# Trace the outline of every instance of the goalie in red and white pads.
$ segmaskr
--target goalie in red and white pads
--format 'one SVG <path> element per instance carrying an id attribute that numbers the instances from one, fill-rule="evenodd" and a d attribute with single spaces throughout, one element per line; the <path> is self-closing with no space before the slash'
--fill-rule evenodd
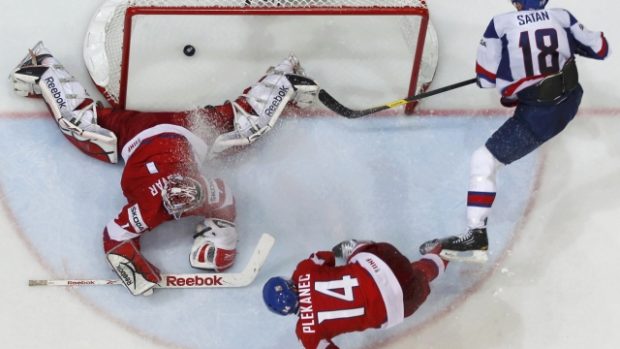
<path id="1" fill-rule="evenodd" d="M 12 72 L 10 77 L 16 93 L 21 96 L 40 97 L 46 102 L 61 131 L 70 142 L 90 156 L 106 162 L 116 163 L 121 156 L 125 163 L 120 185 L 128 202 L 113 220 L 106 225 L 103 236 L 104 249 L 109 263 L 133 295 L 150 294 L 161 278 L 159 270 L 148 261 L 141 252 L 139 238 L 164 222 L 189 216 L 202 216 L 205 220 L 197 226 L 189 258 L 191 267 L 221 271 L 233 266 L 238 236 L 234 223 L 236 218 L 235 201 L 229 187 L 220 178 L 205 178 L 198 167 L 206 158 L 218 156 L 228 150 L 251 144 L 273 128 L 284 108 L 293 102 L 302 108 L 313 103 L 319 88 L 311 79 L 305 77 L 296 57 L 289 57 L 270 69 L 260 81 L 247 89 L 234 101 L 192 112 L 144 112 L 104 108 L 93 101 L 83 87 L 40 42 L 27 55 Z M 214 141 L 202 136 L 206 124 L 217 134 Z"/>

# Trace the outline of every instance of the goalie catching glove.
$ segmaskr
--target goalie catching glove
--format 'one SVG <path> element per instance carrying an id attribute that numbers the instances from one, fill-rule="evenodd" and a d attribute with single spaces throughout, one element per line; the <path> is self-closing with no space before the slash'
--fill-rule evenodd
<path id="1" fill-rule="evenodd" d="M 205 219 L 203 223 L 197 225 L 194 237 L 194 241 L 189 258 L 191 266 L 195 268 L 219 271 L 227 269 L 233 265 L 236 255 L 236 247 L 238 239 L 238 235 L 234 223 L 228 221 L 217 219 Z"/>
<path id="2" fill-rule="evenodd" d="M 232 147 L 249 145 L 272 129 L 286 106 L 291 102 L 299 108 L 306 108 L 313 104 L 320 88 L 313 80 L 306 77 L 297 57 L 291 55 L 276 66 L 268 69 L 267 74 L 257 83 L 245 91 L 243 95 L 232 103 L 234 115 L 234 130 L 218 136 L 211 148 L 210 158 L 214 158 L 218 154 Z"/>

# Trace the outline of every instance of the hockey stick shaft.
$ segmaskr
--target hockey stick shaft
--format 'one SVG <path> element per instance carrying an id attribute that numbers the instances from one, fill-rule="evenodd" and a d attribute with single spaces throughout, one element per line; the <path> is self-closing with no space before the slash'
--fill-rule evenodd
<path id="1" fill-rule="evenodd" d="M 406 98 L 393 101 L 380 106 L 375 107 L 362 110 L 355 110 L 345 107 L 326 91 L 322 89 L 319 92 L 319 100 L 329 109 L 338 114 L 347 118 L 357 118 L 403 105 L 428 97 L 465 86 L 475 83 L 477 79 L 474 78 L 456 83 L 433 90 L 425 92 L 412 96 Z"/>
<path id="2" fill-rule="evenodd" d="M 249 261 L 244 270 L 238 273 L 206 273 L 184 274 L 162 274 L 162 282 L 155 288 L 212 288 L 243 287 L 248 285 L 254 281 L 260 269 L 264 264 L 275 241 L 274 236 L 263 233 Z M 75 280 L 29 280 L 29 286 L 91 286 L 114 285 L 122 285 L 121 280 L 83 279 Z"/>

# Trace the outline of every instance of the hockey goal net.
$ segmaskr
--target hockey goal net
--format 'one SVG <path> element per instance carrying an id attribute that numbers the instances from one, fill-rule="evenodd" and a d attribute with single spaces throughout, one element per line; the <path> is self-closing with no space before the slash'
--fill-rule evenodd
<path id="1" fill-rule="evenodd" d="M 427 6 L 423 0 L 106 0 L 92 18 L 85 41 L 84 58 L 92 79 L 111 105 L 121 108 L 145 110 L 185 110 L 234 98 L 246 87 L 257 80 L 267 68 L 294 52 L 298 56 L 308 75 L 318 81 L 321 86 L 348 105 L 362 108 L 418 93 L 428 86 L 433 78 L 437 62 L 437 37 L 430 23 Z M 188 55 L 183 49 L 190 44 L 194 49 L 194 55 Z M 414 106 L 408 105 L 406 112 L 412 112 Z"/>

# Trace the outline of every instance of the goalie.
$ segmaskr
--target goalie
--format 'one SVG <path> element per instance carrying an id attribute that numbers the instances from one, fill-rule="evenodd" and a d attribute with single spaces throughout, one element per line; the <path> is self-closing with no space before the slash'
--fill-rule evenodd
<path id="1" fill-rule="evenodd" d="M 188 216 L 202 216 L 205 220 L 197 226 L 189 257 L 190 265 L 195 268 L 222 271 L 234 264 L 238 235 L 234 223 L 236 218 L 235 201 L 230 189 L 221 178 L 205 178 L 198 168 L 205 159 L 251 144 L 273 128 L 284 108 L 291 103 L 303 108 L 313 103 L 319 87 L 310 79 L 306 78 L 297 58 L 292 55 L 270 69 L 258 83 L 246 89 L 240 97 L 218 106 L 208 106 L 198 111 L 174 113 L 152 113 L 104 108 L 93 100 L 86 91 L 40 41 L 11 73 L 10 77 L 16 93 L 21 96 L 43 98 L 63 135 L 80 150 L 90 156 L 105 162 L 116 163 L 120 155 L 125 163 L 120 186 L 128 202 L 105 227 L 103 233 L 103 245 L 107 260 L 132 295 L 149 295 L 161 279 L 159 270 L 145 258 L 140 249 L 140 236 L 165 222 Z M 213 138 L 204 133 L 216 133 Z M 205 125 L 209 126 L 209 132 L 204 132 Z"/>

